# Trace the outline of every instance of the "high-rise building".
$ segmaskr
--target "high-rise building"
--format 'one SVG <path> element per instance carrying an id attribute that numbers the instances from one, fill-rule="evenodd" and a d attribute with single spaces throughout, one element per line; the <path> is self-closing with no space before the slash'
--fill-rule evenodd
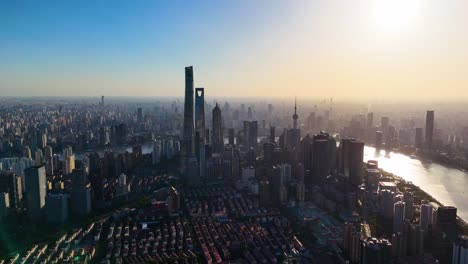
<path id="1" fill-rule="evenodd" d="M 30 219 L 36 220 L 42 217 L 45 204 L 46 190 L 46 174 L 44 166 L 35 166 L 29 168 L 25 170 L 26 185 L 27 199 L 27 207 L 28 215 Z"/>
<path id="2" fill-rule="evenodd" d="M 45 156 L 46 174 L 49 175 L 53 175 L 54 171 L 54 167 L 53 152 L 52 147 L 48 146 L 47 146 L 44 148 L 45 152 Z"/>
<path id="3" fill-rule="evenodd" d="M 72 148 L 71 146 L 68 146 L 63 149 L 63 173 L 67 175 L 71 173 L 72 173 L 75 168 L 75 157 L 73 153 Z"/>
<path id="4" fill-rule="evenodd" d="M 205 177 L 206 160 L 205 151 L 205 131 L 206 133 L 205 124 L 205 109 L 204 92 L 204 88 L 196 88 L 195 93 L 195 130 L 196 134 L 195 141 L 195 153 L 200 166 L 200 176 L 203 180 Z"/>
<path id="5" fill-rule="evenodd" d="M 407 191 L 405 191 L 403 200 L 405 204 L 405 219 L 412 220 L 414 216 L 414 196 L 413 192 Z"/>
<path id="6" fill-rule="evenodd" d="M 216 153 L 221 153 L 224 149 L 222 121 L 221 109 L 219 107 L 217 103 L 215 107 L 212 111 L 212 140 L 213 152 Z"/>
<path id="7" fill-rule="evenodd" d="M 362 258 L 360 263 L 365 264 L 388 264 L 392 263 L 391 252 L 392 254 L 391 244 L 388 240 L 384 239 L 370 238 L 366 238 L 362 243 Z"/>
<path id="8" fill-rule="evenodd" d="M 420 210 L 420 226 L 422 230 L 427 231 L 429 227 L 433 225 L 433 220 L 434 208 L 431 204 L 426 201 L 422 201 L 421 203 Z"/>
<path id="9" fill-rule="evenodd" d="M 195 158 L 190 158 L 188 161 L 186 170 L 187 174 L 187 180 L 189 185 L 192 186 L 197 186 L 201 184 L 200 174 L 199 176 L 200 171 L 197 159 Z"/>
<path id="10" fill-rule="evenodd" d="M 453 243 L 452 262 L 452 264 L 468 264 L 468 237 L 466 236 L 459 236 L 457 240 Z"/>
<path id="11" fill-rule="evenodd" d="M 421 148 L 423 145 L 423 129 L 421 128 L 416 128 L 415 137 L 415 147 L 417 148 Z"/>
<path id="12" fill-rule="evenodd" d="M 22 198 L 22 189 L 20 177 L 13 172 L 11 171 L 0 171 L 0 192 L 5 192 L 9 194 L 9 198 L 10 206 L 13 208 L 19 208 Z"/>
<path id="13" fill-rule="evenodd" d="M 399 201 L 394 204 L 393 223 L 393 232 L 395 233 L 404 231 L 405 209 L 405 203 L 401 201 Z"/>
<path id="14" fill-rule="evenodd" d="M 275 144 L 276 142 L 275 129 L 277 129 L 273 126 L 270 127 L 270 132 L 269 139 L 270 143 L 271 143 Z"/>
<path id="15" fill-rule="evenodd" d="M 183 147 L 183 151 L 185 158 L 189 158 L 193 156 L 194 152 L 194 91 L 194 87 L 193 68 L 194 67 L 190 66 L 185 68 L 185 88 L 184 111 L 183 136 L 183 140 L 184 142 Z"/>
<path id="16" fill-rule="evenodd" d="M 359 186 L 362 183 L 364 170 L 363 166 L 364 148 L 364 142 L 353 139 L 342 139 L 340 145 L 340 171 L 344 176 L 348 178 L 351 184 L 355 187 Z"/>
<path id="17" fill-rule="evenodd" d="M 143 121 L 143 116 L 142 109 L 140 106 L 137 110 L 137 122 L 140 123 Z"/>
<path id="18" fill-rule="evenodd" d="M 434 111 L 427 111 L 426 116 L 426 120 L 425 139 L 425 144 L 428 149 L 431 149 L 433 145 L 433 141 L 434 123 Z"/>
<path id="19" fill-rule="evenodd" d="M 234 128 L 230 128 L 228 131 L 228 141 L 229 145 L 234 146 L 235 144 L 235 132 Z"/>
<path id="20" fill-rule="evenodd" d="M 86 215 L 90 213 L 91 209 L 91 190 L 88 186 L 87 174 L 86 170 L 82 169 L 76 169 L 72 174 L 72 179 L 71 202 L 71 212 L 76 215 Z"/>
<path id="21" fill-rule="evenodd" d="M 382 148 L 383 142 L 383 132 L 381 131 L 377 131 L 376 134 L 376 140 L 375 147 L 378 151 L 379 150 Z"/>
<path id="22" fill-rule="evenodd" d="M 60 193 L 58 194 L 49 194 L 46 199 L 47 200 L 46 205 L 46 210 L 47 222 L 49 223 L 53 223 L 57 224 L 64 223 L 68 218 L 69 213 L 68 202 L 68 196 L 69 195 Z"/>
<path id="23" fill-rule="evenodd" d="M 105 100 L 104 102 L 105 97 L 103 96 L 101 96 L 101 106 L 104 106 L 105 104 Z"/>
<path id="24" fill-rule="evenodd" d="M 152 161 L 153 164 L 159 164 L 161 159 L 161 151 L 162 149 L 161 140 L 155 140 L 153 143 Z"/>
<path id="25" fill-rule="evenodd" d="M 8 216 L 10 208 L 9 195 L 9 193 L 5 192 L 0 192 L 0 223 Z"/>
<path id="26" fill-rule="evenodd" d="M 374 114 L 373 112 L 369 112 L 367 115 L 367 129 L 369 129 L 373 127 L 373 122 Z"/>

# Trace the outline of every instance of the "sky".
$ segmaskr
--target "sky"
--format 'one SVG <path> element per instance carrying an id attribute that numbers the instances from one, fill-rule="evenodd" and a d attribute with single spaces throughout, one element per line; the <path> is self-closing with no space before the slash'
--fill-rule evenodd
<path id="1" fill-rule="evenodd" d="M 384 99 L 445 100 L 468 100 L 468 5 L 466 0 L 225 0 L 182 1 L 178 0 L 97 0 L 92 1 L 26 0 L 22 1 L 0 1 L 0 96 L 184 96 L 184 66 L 194 65 L 195 87 L 205 87 L 206 96 L 237 97 L 293 97 L 380 100 Z"/>

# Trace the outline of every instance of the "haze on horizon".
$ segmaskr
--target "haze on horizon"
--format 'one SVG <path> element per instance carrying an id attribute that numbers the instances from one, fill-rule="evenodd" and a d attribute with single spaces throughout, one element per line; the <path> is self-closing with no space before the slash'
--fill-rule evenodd
<path id="1" fill-rule="evenodd" d="M 4 1 L 0 3 L 0 95 L 5 96 L 94 96 L 102 94 L 112 96 L 182 96 L 184 91 L 184 66 L 194 65 L 195 87 L 206 87 L 207 96 L 226 97 L 230 96 L 243 97 L 253 96 L 290 97 L 296 95 L 301 98 L 333 97 L 340 99 L 363 99 L 468 100 L 468 34 L 466 34 L 468 2 L 464 0 L 385 0 L 269 1 L 265 0 L 215 1 L 36 1 Z"/>

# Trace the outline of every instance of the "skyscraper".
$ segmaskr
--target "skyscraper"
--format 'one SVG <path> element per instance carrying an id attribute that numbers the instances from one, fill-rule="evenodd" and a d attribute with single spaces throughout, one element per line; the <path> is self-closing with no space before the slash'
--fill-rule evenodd
<path id="1" fill-rule="evenodd" d="M 351 184 L 355 187 L 361 184 L 363 177 L 363 168 L 364 146 L 364 142 L 353 139 L 342 139 L 340 146 L 340 171 L 344 176 L 349 178 Z"/>
<path id="2" fill-rule="evenodd" d="M 415 137 L 415 147 L 417 148 L 421 148 L 423 145 L 423 129 L 421 128 L 416 128 Z"/>
<path id="3" fill-rule="evenodd" d="M 44 166 L 35 166 L 29 168 L 25 170 L 26 185 L 27 197 L 27 209 L 29 218 L 35 220 L 41 218 L 43 214 L 43 209 L 45 205 L 46 191 L 46 174 Z"/>
<path id="4" fill-rule="evenodd" d="M 137 122 L 140 123 L 142 122 L 143 118 L 142 108 L 140 106 L 137 110 Z"/>
<path id="5" fill-rule="evenodd" d="M 195 93 L 195 126 L 196 136 L 195 140 L 196 140 L 195 144 L 196 156 L 200 166 L 200 178 L 204 179 L 205 177 L 206 160 L 205 149 L 205 131 L 206 133 L 205 124 L 205 109 L 204 92 L 204 88 L 196 88 Z"/>
<path id="6" fill-rule="evenodd" d="M 216 102 L 216 105 L 212 112 L 212 138 L 213 152 L 216 153 L 222 153 L 224 144 L 223 141 L 222 118 L 221 111 L 221 110 Z"/>
<path id="7" fill-rule="evenodd" d="M 431 149 L 433 144 L 433 139 L 434 121 L 434 111 L 427 111 L 426 116 L 426 120 L 425 139 L 425 144 L 428 149 Z"/>
<path id="8" fill-rule="evenodd" d="M 18 181 L 19 178 L 20 180 L 20 176 L 17 176 L 14 172 L 10 171 L 0 171 L 0 192 L 5 192 L 9 194 L 9 201 L 12 208 L 19 208 L 21 200 L 22 200 L 22 190 L 21 181 Z"/>
<path id="9" fill-rule="evenodd" d="M 276 138 L 275 133 L 275 129 L 277 129 L 273 126 L 271 126 L 270 129 L 270 143 L 271 143 L 275 144 L 275 140 Z"/>
<path id="10" fill-rule="evenodd" d="M 193 156 L 194 152 L 194 144 L 193 140 L 194 136 L 194 87 L 193 72 L 193 68 L 194 67 L 190 66 L 185 68 L 185 88 L 184 111 L 183 136 L 183 140 L 184 142 L 183 147 L 183 151 L 185 158 L 189 158 Z"/>

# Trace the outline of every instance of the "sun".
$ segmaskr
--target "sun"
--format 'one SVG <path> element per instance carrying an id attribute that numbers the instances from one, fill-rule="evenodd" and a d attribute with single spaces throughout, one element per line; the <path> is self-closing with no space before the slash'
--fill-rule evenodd
<path id="1" fill-rule="evenodd" d="M 379 29 L 393 32 L 397 31 L 401 31 L 409 29 L 415 22 L 420 14 L 421 6 L 421 0 L 373 0 L 372 18 L 375 23 Z"/>

